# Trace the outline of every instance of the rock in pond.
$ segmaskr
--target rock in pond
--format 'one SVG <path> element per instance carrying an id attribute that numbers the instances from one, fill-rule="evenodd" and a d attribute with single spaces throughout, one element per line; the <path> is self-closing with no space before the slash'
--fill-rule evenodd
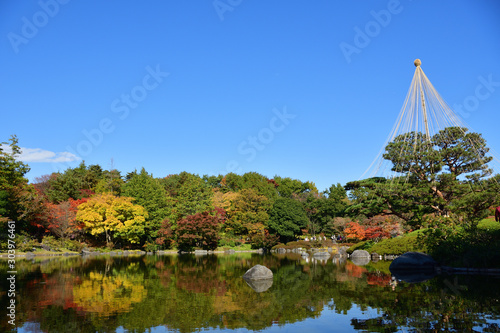
<path id="1" fill-rule="evenodd" d="M 355 250 L 350 256 L 351 260 L 353 258 L 370 258 L 371 256 L 368 251 L 362 250 Z"/>
<path id="2" fill-rule="evenodd" d="M 273 279 L 271 278 L 272 279 L 256 280 L 244 279 L 248 286 L 250 286 L 255 292 L 259 293 L 267 291 L 272 285 L 273 283 Z"/>
<path id="3" fill-rule="evenodd" d="M 91 251 L 87 249 L 83 249 L 81 252 L 82 255 L 91 255 L 92 253 Z"/>
<path id="4" fill-rule="evenodd" d="M 421 282 L 430 279 L 436 275 L 436 271 L 437 263 L 432 257 L 424 253 L 418 252 L 408 252 L 393 260 L 389 268 L 391 272 L 397 279 L 409 282 Z"/>
<path id="5" fill-rule="evenodd" d="M 264 266 L 260 265 L 256 265 L 254 266 L 248 270 L 246 272 L 242 277 L 246 280 L 261 280 L 272 279 L 273 275 L 272 271 L 268 268 Z"/>
<path id="6" fill-rule="evenodd" d="M 328 252 L 323 251 L 319 252 L 315 252 L 313 255 L 313 257 L 318 258 L 327 258 L 327 260 L 330 256 L 330 253 Z"/>

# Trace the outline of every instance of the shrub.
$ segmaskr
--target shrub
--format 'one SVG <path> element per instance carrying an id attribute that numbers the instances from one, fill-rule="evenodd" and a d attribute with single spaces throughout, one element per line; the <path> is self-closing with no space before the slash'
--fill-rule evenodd
<path id="1" fill-rule="evenodd" d="M 375 243 L 371 240 L 367 240 L 367 241 L 360 242 L 353 245 L 346 251 L 349 253 L 351 253 L 356 250 L 365 250 L 369 252 L 372 252 L 371 249 Z"/>
<path id="2" fill-rule="evenodd" d="M 52 235 L 48 235 L 48 236 L 43 237 L 42 241 L 42 245 L 44 245 L 50 248 L 50 250 L 55 251 L 59 251 L 63 244 L 53 236 Z"/>
<path id="3" fill-rule="evenodd" d="M 500 267 L 500 230 L 497 226 L 488 224 L 488 222 L 482 221 L 476 230 L 469 230 L 459 225 L 453 224 L 440 224 L 434 228 L 429 228 L 420 238 L 425 243 L 429 250 L 429 254 L 440 263 L 446 265 L 466 267 Z"/>
<path id="4" fill-rule="evenodd" d="M 68 250 L 71 251 L 77 252 L 81 252 L 87 245 L 78 241 L 74 240 L 70 240 L 68 239 L 63 241 L 63 247 Z"/>
<path id="5" fill-rule="evenodd" d="M 146 242 L 143 247 L 144 247 L 144 250 L 148 252 L 153 252 L 158 250 L 159 245 L 153 242 Z"/>
<path id="6" fill-rule="evenodd" d="M 414 251 L 423 252 L 427 252 L 426 247 L 418 236 L 423 231 L 419 230 L 407 234 L 390 239 L 383 240 L 370 248 L 370 252 L 374 252 L 380 255 L 387 255 L 391 254 L 396 255 L 404 254 L 406 252 Z"/>
<path id="7" fill-rule="evenodd" d="M 269 233 L 266 229 L 264 232 L 255 234 L 252 238 L 252 248 L 264 248 L 269 249 L 276 245 L 277 244 L 279 240 L 279 236 L 273 234 L 269 234 Z"/>

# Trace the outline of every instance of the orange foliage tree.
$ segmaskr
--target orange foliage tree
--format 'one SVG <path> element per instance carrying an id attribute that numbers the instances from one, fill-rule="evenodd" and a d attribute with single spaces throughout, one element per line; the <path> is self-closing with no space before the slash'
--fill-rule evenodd
<path id="1" fill-rule="evenodd" d="M 56 236 L 65 239 L 74 235 L 76 231 L 80 230 L 84 227 L 82 224 L 76 221 L 76 217 L 78 205 L 82 204 L 88 200 L 87 198 L 76 200 L 71 198 L 56 205 L 55 203 L 45 202 L 45 211 L 42 218 L 44 218 L 47 229 Z"/>
<path id="2" fill-rule="evenodd" d="M 344 232 L 346 239 L 357 240 L 361 241 L 366 239 L 366 235 L 365 228 L 362 227 L 359 223 L 355 222 L 349 222 L 344 230 Z"/>

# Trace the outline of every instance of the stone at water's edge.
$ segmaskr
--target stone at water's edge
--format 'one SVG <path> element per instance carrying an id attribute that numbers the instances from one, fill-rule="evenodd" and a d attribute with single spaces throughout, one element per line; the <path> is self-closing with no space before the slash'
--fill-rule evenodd
<path id="1" fill-rule="evenodd" d="M 362 250 L 356 250 L 350 255 L 351 261 L 354 258 L 366 258 L 370 259 L 371 257 L 371 256 L 368 251 Z"/>
<path id="2" fill-rule="evenodd" d="M 406 253 L 393 260 L 389 268 L 391 271 L 396 270 L 434 270 L 437 265 L 436 261 L 430 256 L 424 253 L 418 252 L 406 252 Z"/>
<path id="3" fill-rule="evenodd" d="M 322 251 L 320 252 L 316 252 L 312 255 L 315 257 L 325 258 L 329 258 L 330 257 L 330 253 L 328 252 Z"/>
<path id="4" fill-rule="evenodd" d="M 363 250 L 356 250 L 350 255 L 350 259 L 355 265 L 360 266 L 362 266 L 367 265 L 370 261 L 371 256 L 367 251 Z"/>
<path id="5" fill-rule="evenodd" d="M 243 276 L 244 279 L 251 280 L 257 280 L 272 279 L 273 275 L 272 271 L 268 268 L 264 266 L 260 265 L 255 265 L 246 272 Z"/>
<path id="6" fill-rule="evenodd" d="M 418 252 L 408 252 L 393 260 L 389 268 L 391 272 L 397 279 L 409 282 L 422 282 L 432 278 L 436 275 L 436 269 L 437 263 L 432 257 L 426 254 Z"/>

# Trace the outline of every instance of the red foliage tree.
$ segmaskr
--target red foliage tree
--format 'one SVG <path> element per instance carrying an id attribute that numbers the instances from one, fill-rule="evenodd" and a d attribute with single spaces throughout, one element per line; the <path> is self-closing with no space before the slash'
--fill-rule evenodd
<path id="1" fill-rule="evenodd" d="M 217 247 L 219 239 L 219 232 L 221 225 L 226 221 L 226 215 L 224 209 L 216 208 L 212 211 L 207 211 L 193 215 L 190 215 L 183 219 L 177 222 L 177 227 L 175 232 L 179 249 L 184 250 L 190 250 L 196 247 L 208 250 L 212 250 Z"/>
<path id="2" fill-rule="evenodd" d="M 365 230 L 365 239 L 372 240 L 379 240 L 385 238 L 387 238 L 391 235 L 383 228 L 379 226 L 373 226 L 371 227 L 367 227 Z"/>
<path id="3" fill-rule="evenodd" d="M 278 236 L 274 234 L 270 234 L 268 230 L 266 228 L 263 232 L 259 232 L 253 235 L 252 240 L 252 246 L 258 248 L 263 248 L 270 249 L 279 242 L 279 236 Z"/>
<path id="4" fill-rule="evenodd" d="M 172 229 L 171 224 L 169 219 L 165 219 L 157 233 L 157 238 L 155 239 L 155 243 L 159 245 L 164 247 L 169 248 L 171 247 L 174 241 L 174 233 Z"/>
<path id="5" fill-rule="evenodd" d="M 62 238 L 67 238 L 73 236 L 77 231 L 82 229 L 82 225 L 76 221 L 76 215 L 78 206 L 87 200 L 87 198 L 76 200 L 70 198 L 69 200 L 56 204 L 48 202 L 45 203 L 45 212 L 41 218 L 46 226 L 47 229 L 56 236 Z"/>
<path id="6" fill-rule="evenodd" d="M 352 240 L 353 239 L 361 241 L 366 239 L 365 230 L 359 223 L 355 222 L 349 222 L 344 230 L 345 237 Z"/>

